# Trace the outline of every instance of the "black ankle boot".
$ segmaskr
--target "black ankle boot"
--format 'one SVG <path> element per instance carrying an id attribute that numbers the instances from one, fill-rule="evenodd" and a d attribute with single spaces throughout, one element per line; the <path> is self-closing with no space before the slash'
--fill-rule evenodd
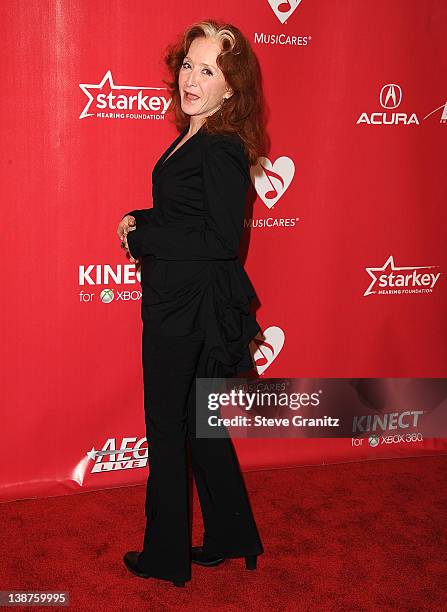
<path id="1" fill-rule="evenodd" d="M 196 547 L 192 547 L 191 552 L 191 562 L 204 566 L 216 566 L 220 564 L 225 560 L 224 558 L 209 554 L 203 551 L 203 547 L 200 546 Z"/>
<path id="2" fill-rule="evenodd" d="M 256 570 L 257 560 L 257 556 L 259 555 L 247 555 L 249 556 L 245 556 L 245 563 L 246 569 L 252 570 Z"/>
<path id="3" fill-rule="evenodd" d="M 129 551 L 123 556 L 123 560 L 125 565 L 130 572 L 137 576 L 141 578 L 146 578 L 154 577 L 149 574 L 140 568 L 138 564 L 139 554 L 137 551 Z M 185 587 L 185 581 L 181 581 L 173 580 L 174 586 L 181 587 Z"/>

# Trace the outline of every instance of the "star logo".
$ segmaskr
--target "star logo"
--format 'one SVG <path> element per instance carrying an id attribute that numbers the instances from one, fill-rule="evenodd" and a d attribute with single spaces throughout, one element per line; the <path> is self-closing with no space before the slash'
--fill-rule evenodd
<path id="1" fill-rule="evenodd" d="M 87 103 L 79 117 L 81 119 L 96 115 L 97 111 L 123 113 L 123 111 L 146 112 L 160 114 L 164 115 L 171 101 L 162 95 L 144 95 L 144 91 L 152 91 L 154 92 L 166 90 L 166 87 L 157 87 L 122 85 L 115 85 L 113 81 L 111 70 L 108 70 L 102 79 L 99 84 L 79 84 L 80 89 L 84 92 L 88 99 Z M 110 90 L 108 94 L 100 93 L 108 84 Z M 95 112 L 88 112 L 96 107 Z"/>
<path id="2" fill-rule="evenodd" d="M 367 267 L 366 271 L 373 280 L 363 295 L 365 296 L 373 294 L 378 292 L 372 288 L 378 283 L 381 289 L 402 288 L 428 287 L 432 290 L 441 273 L 436 274 L 430 273 L 425 274 L 417 273 L 415 270 L 435 268 L 440 266 L 406 266 L 399 267 L 395 266 L 392 254 L 382 267 Z M 379 273 L 386 271 L 389 266 L 389 273 L 384 274 Z M 410 273 L 406 272 L 402 274 L 401 271 L 413 271 Z"/>
<path id="3" fill-rule="evenodd" d="M 92 449 L 88 452 L 86 453 L 87 457 L 93 461 L 95 461 L 97 457 L 97 452 L 95 448 L 93 446 Z"/>

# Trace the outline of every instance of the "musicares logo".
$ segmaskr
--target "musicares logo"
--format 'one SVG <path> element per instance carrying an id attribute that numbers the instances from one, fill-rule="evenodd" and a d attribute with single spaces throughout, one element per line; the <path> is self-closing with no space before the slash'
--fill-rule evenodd
<path id="1" fill-rule="evenodd" d="M 363 295 L 367 296 L 375 293 L 380 294 L 430 293 L 432 293 L 441 273 L 418 273 L 416 270 L 435 268 L 440 266 L 419 266 L 395 267 L 393 256 L 390 256 L 382 267 L 368 267 L 366 270 L 373 280 Z M 372 289 L 377 285 L 379 287 L 375 290 Z M 389 272 L 386 271 L 389 265 Z"/>
<path id="2" fill-rule="evenodd" d="M 292 15 L 297 8 L 301 2 L 301 0 L 268 0 L 269 3 L 273 11 L 281 23 L 284 24 L 288 18 Z"/>
<path id="3" fill-rule="evenodd" d="M 123 119 L 148 119 L 158 118 L 163 119 L 171 101 L 162 94 L 155 93 L 144 95 L 144 91 L 155 92 L 167 89 L 163 87 L 156 87 L 125 85 L 114 85 L 112 74 L 109 69 L 99 84 L 78 84 L 89 100 L 78 118 L 82 119 L 88 117 Z M 102 92 L 103 88 L 108 90 L 107 94 Z"/>
<path id="4" fill-rule="evenodd" d="M 271 209 L 284 194 L 290 185 L 295 173 L 295 166 L 293 161 L 289 157 L 281 156 L 273 164 L 268 158 L 264 157 L 258 158 L 258 163 L 250 168 L 250 173 L 253 184 L 257 193 L 266 206 Z"/>
<path id="5" fill-rule="evenodd" d="M 258 375 L 261 375 L 273 362 L 277 358 L 283 347 L 285 339 L 285 335 L 282 329 L 276 326 L 271 326 L 262 332 L 265 339 L 256 337 L 255 337 L 253 341 L 257 348 L 254 353 L 253 358 Z"/>

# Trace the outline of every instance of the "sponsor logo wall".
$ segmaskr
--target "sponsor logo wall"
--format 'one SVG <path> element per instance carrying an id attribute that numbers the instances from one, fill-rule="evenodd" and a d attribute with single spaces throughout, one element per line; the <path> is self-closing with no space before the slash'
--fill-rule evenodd
<path id="1" fill-rule="evenodd" d="M 369 1 L 266 0 L 253 6 L 230 1 L 218 15 L 238 26 L 249 39 L 261 64 L 271 146 L 252 168 L 241 257 L 260 299 L 255 312 L 264 334 L 251 343 L 258 376 L 264 378 L 445 379 L 447 372 L 447 259 L 445 226 L 447 86 L 443 20 L 432 15 L 447 16 L 437 0 L 422 2 L 394 1 L 392 8 Z M 3 474 L 0 480 L 0 500 L 73 493 L 146 481 L 148 442 L 145 438 L 141 360 L 141 276 L 120 247 L 115 228 L 126 210 L 151 207 L 151 170 L 177 134 L 168 117 L 171 100 L 164 84 L 163 51 L 187 24 L 209 13 L 209 2 L 173 3 L 167 12 L 143 0 L 89 3 L 49 0 L 43 7 L 20 0 L 9 5 L 0 22 L 6 53 L 3 105 L 3 192 L 6 250 L 3 260 L 2 370 L 3 374 Z M 235 443 L 243 470 L 446 452 L 445 440 L 415 433 L 410 445 L 400 430 L 371 432 L 369 438 L 238 439 Z M 394 414 L 392 401 L 379 409 L 385 414 Z"/>

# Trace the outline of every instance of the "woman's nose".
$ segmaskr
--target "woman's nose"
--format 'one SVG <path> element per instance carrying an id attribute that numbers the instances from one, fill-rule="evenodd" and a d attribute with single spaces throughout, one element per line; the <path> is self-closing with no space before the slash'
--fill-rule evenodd
<path id="1" fill-rule="evenodd" d="M 186 82 L 187 87 L 192 86 L 190 85 L 196 86 L 197 80 L 196 72 L 192 71 L 191 72 L 188 79 L 187 80 L 187 84 Z"/>

